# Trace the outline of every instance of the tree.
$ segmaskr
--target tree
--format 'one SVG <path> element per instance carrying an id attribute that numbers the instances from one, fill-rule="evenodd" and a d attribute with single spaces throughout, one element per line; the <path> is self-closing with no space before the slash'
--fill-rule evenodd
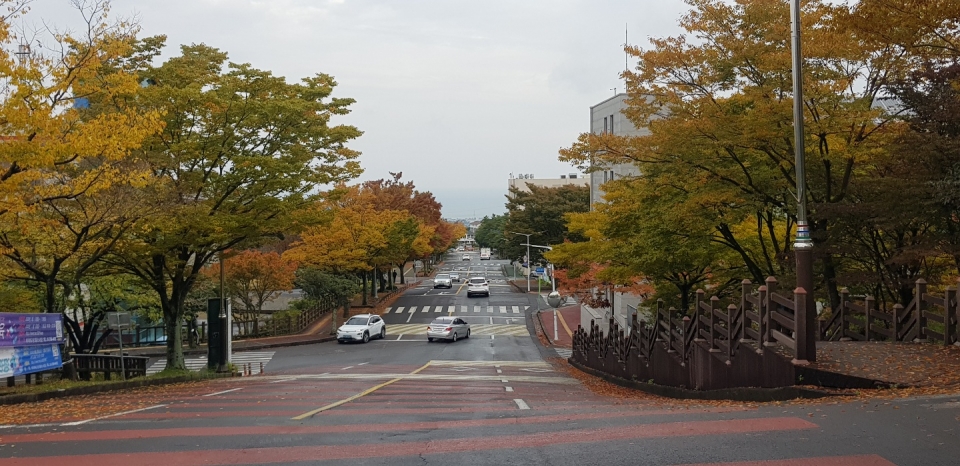
<path id="1" fill-rule="evenodd" d="M 510 237 L 502 246 L 502 257 L 517 259 L 526 255 L 527 247 L 522 244 L 528 237 L 514 235 L 513 232 L 533 234 L 528 238 L 532 244 L 549 245 L 560 244 L 567 240 L 574 241 L 582 241 L 582 237 L 574 233 L 569 233 L 563 219 L 566 213 L 585 212 L 589 211 L 589 187 L 577 185 L 566 185 L 558 187 L 541 187 L 534 185 L 528 185 L 529 191 L 523 191 L 517 188 L 511 188 L 506 205 L 508 211 L 503 231 Z M 537 261 L 541 255 L 541 249 L 531 248 L 531 262 Z"/>
<path id="2" fill-rule="evenodd" d="M 167 332 L 167 369 L 184 369 L 180 331 L 187 297 L 207 263 L 223 250 L 253 247 L 296 230 L 295 213 L 311 203 L 316 186 L 344 181 L 358 174 L 357 154 L 345 145 L 361 133 L 353 126 L 331 125 L 332 117 L 346 114 L 353 99 L 331 98 L 336 82 L 329 75 L 319 74 L 294 84 L 248 64 L 227 63 L 227 54 L 206 45 L 182 46 L 181 54 L 153 67 L 147 59 L 158 56 L 163 40 L 156 38 L 139 42 L 141 58 L 134 62 L 141 79 L 150 84 L 138 90 L 137 104 L 164 112 L 164 131 L 148 138 L 138 155 L 156 181 L 148 191 L 161 212 L 128 234 L 112 258 L 114 263 L 145 281 L 158 295 Z"/>
<path id="3" fill-rule="evenodd" d="M 244 250 L 235 255 L 225 255 L 224 280 L 225 293 L 232 299 L 238 299 L 243 305 L 241 312 L 253 319 L 255 335 L 258 330 L 259 316 L 262 314 L 264 303 L 278 297 L 280 292 L 292 289 L 297 268 L 297 263 L 285 259 L 275 252 L 264 253 L 257 250 Z M 218 261 L 202 272 L 213 281 L 218 281 L 222 264 Z"/>
<path id="4" fill-rule="evenodd" d="M 137 28 L 124 20 L 110 25 L 108 2 L 77 3 L 87 25 L 83 34 L 64 34 L 48 29 L 50 47 L 16 57 L 7 51 L 18 48 L 17 38 L 10 33 L 9 16 L 0 19 L 0 73 L 6 81 L 0 92 L 0 122 L 3 128 L 0 156 L 0 243 L 5 277 L 39 284 L 43 287 L 42 302 L 44 312 L 59 312 L 89 269 L 112 248 L 118 238 L 144 210 L 135 208 L 136 198 L 130 191 L 143 186 L 148 174 L 130 160 L 134 150 L 138 149 L 146 136 L 160 129 L 159 112 L 126 102 L 139 88 L 135 74 L 109 65 L 130 53 Z M 6 2 L 14 16 L 26 2 Z M 104 100 L 117 103 L 109 109 L 98 108 Z"/>
<path id="5" fill-rule="evenodd" d="M 638 127 L 648 127 L 650 134 L 638 137 L 583 134 L 573 146 L 560 152 L 562 160 L 599 170 L 611 163 L 634 162 L 645 178 L 656 178 L 658 189 L 676 191 L 679 205 L 670 207 L 711 226 L 712 234 L 699 240 L 719 243 L 733 251 L 752 278 L 761 279 L 767 275 L 792 275 L 792 236 L 796 221 L 791 79 L 788 3 L 777 0 L 738 1 L 690 0 L 691 10 L 680 22 L 686 33 L 677 37 L 652 39 L 649 51 L 630 46 L 627 51 L 640 61 L 635 71 L 627 73 L 629 100 L 625 115 Z M 817 253 L 819 284 L 835 304 L 839 298 L 836 278 L 844 263 L 833 253 L 835 241 L 830 222 L 823 213 L 829 206 L 850 202 L 852 180 L 869 170 L 879 150 L 891 139 L 896 116 L 874 105 L 889 81 L 909 71 L 912 61 L 892 44 L 867 39 L 853 26 L 856 7 L 813 0 L 804 3 L 804 109 L 809 217 Z M 669 210 L 657 214 L 668 219 Z"/>
<path id="6" fill-rule="evenodd" d="M 485 216 L 476 231 L 474 237 L 480 247 L 493 249 L 498 251 L 503 250 L 507 240 L 505 234 L 505 228 L 507 219 L 507 215 L 497 215 L 495 214 L 490 217 Z"/>
<path id="7" fill-rule="evenodd" d="M 359 290 L 355 280 L 346 276 L 328 273 L 312 267 L 299 268 L 296 274 L 296 285 L 303 290 L 308 299 L 316 303 L 327 301 L 335 303 L 342 308 L 344 318 L 349 316 L 350 303 Z M 333 324 L 331 333 L 335 333 L 338 326 L 336 312 L 333 312 Z"/>

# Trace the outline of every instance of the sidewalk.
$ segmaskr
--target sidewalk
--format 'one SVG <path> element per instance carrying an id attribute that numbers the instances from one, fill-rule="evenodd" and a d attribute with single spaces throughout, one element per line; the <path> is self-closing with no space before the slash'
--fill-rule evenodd
<path id="1" fill-rule="evenodd" d="M 580 304 L 573 304 L 557 308 L 557 324 L 556 339 L 554 339 L 555 334 L 554 329 L 554 314 L 553 309 L 548 307 L 542 308 L 539 315 L 544 335 L 549 342 L 555 346 L 566 348 L 572 348 L 572 337 L 580 318 Z"/>

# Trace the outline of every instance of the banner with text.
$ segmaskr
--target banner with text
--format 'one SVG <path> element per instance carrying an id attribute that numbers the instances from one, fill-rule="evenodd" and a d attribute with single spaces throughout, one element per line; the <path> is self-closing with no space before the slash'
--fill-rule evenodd
<path id="1" fill-rule="evenodd" d="M 58 313 L 34 313 L 30 314 L 20 313 L 0 313 L 0 348 L 5 347 L 40 345 L 45 345 L 53 343 L 62 343 L 64 339 L 62 321 L 62 315 Z"/>
<path id="2" fill-rule="evenodd" d="M 14 347 L 10 348 L 0 347 L 0 377 L 7 377 L 27 374 L 55 369 L 62 367 L 62 360 L 58 344 L 50 344 L 49 345 L 22 347 Z"/>

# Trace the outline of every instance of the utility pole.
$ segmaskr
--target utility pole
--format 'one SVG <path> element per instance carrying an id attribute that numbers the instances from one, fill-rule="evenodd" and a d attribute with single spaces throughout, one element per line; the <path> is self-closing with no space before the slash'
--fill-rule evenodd
<path id="1" fill-rule="evenodd" d="M 527 247 L 526 252 L 527 270 L 526 274 L 527 278 L 527 292 L 529 293 L 531 290 L 530 278 L 530 274 L 532 262 L 530 254 L 530 236 L 541 233 L 543 232 L 532 233 L 528 233 L 510 232 L 516 235 L 521 235 L 526 237 L 526 243 Z"/>

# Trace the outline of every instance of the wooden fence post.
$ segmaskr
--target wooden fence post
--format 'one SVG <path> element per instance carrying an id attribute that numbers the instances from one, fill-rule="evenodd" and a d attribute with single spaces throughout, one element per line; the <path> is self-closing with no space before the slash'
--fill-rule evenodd
<path id="1" fill-rule="evenodd" d="M 741 295 L 740 306 L 741 312 L 740 316 L 742 324 L 737 338 L 741 340 L 746 337 L 746 333 L 745 328 L 748 322 L 747 315 L 748 311 L 752 310 L 752 304 L 746 297 L 752 292 L 752 282 L 745 278 L 741 283 Z"/>
<path id="2" fill-rule="evenodd" d="M 944 312 L 944 345 L 948 346 L 952 344 L 956 341 L 956 308 L 952 305 L 956 301 L 957 293 L 957 289 L 952 286 L 946 288 L 943 304 Z"/>
<path id="3" fill-rule="evenodd" d="M 865 318 L 865 326 L 864 335 L 866 341 L 871 341 L 871 329 L 873 317 L 872 309 L 874 308 L 875 304 L 875 300 L 872 296 L 868 295 L 865 300 L 864 304 Z"/>
<path id="4" fill-rule="evenodd" d="M 902 341 L 900 327 L 900 316 L 904 309 L 903 305 L 898 303 L 893 306 L 893 342 Z"/>
<path id="5" fill-rule="evenodd" d="M 719 309 L 719 298 L 716 296 L 712 296 L 710 300 L 710 317 L 709 321 L 710 327 L 710 339 L 709 341 L 710 347 L 709 351 L 714 352 L 718 352 L 719 350 L 716 346 L 716 313 Z"/>
<path id="6" fill-rule="evenodd" d="M 849 340 L 849 323 L 847 319 L 847 304 L 849 301 L 849 290 L 845 287 L 840 290 L 840 301 L 839 308 L 837 311 L 839 315 L 838 318 L 840 322 L 840 326 L 839 330 L 840 334 L 837 340 L 841 341 L 845 341 Z"/>
<path id="7" fill-rule="evenodd" d="M 726 336 L 727 340 L 726 353 L 726 360 L 729 364 L 733 355 L 733 349 L 734 343 L 737 339 L 737 336 L 734 332 L 734 319 L 737 308 L 737 306 L 733 304 L 729 304 L 727 308 L 727 315 Z"/>
<path id="8" fill-rule="evenodd" d="M 701 317 L 703 313 L 701 306 L 703 302 L 705 294 L 704 290 L 698 289 L 695 296 L 694 311 L 694 319 L 695 319 L 693 328 L 694 336 L 694 340 L 703 340 L 702 336 L 699 331 L 701 327 Z"/>
<path id="9" fill-rule="evenodd" d="M 922 277 L 916 281 L 915 297 L 916 301 L 915 313 L 918 330 L 917 339 L 921 341 L 927 341 L 926 332 L 927 320 L 924 314 L 926 307 L 925 297 L 927 289 L 927 283 Z"/>
<path id="10" fill-rule="evenodd" d="M 775 346 L 776 344 L 771 332 L 773 328 L 774 322 L 771 316 L 775 308 L 772 299 L 772 295 L 776 293 L 776 289 L 778 283 L 775 277 L 770 276 L 765 280 L 766 286 L 766 291 L 764 303 L 764 321 L 766 334 L 764 340 L 764 346 Z"/>

